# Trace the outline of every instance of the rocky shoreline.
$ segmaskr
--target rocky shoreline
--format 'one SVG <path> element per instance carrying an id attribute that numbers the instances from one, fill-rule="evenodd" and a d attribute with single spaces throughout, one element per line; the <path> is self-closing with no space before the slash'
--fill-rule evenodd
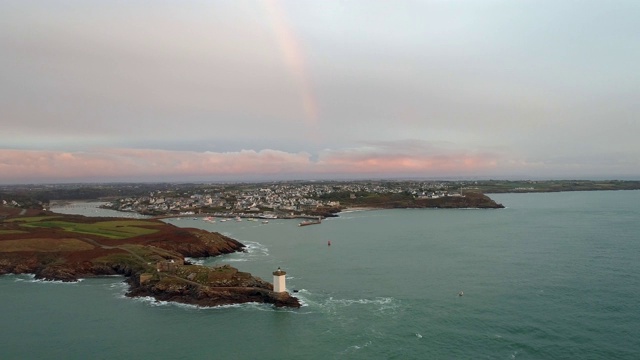
<path id="1" fill-rule="evenodd" d="M 357 209 L 414 209 L 426 208 L 443 209 L 500 209 L 505 207 L 501 204 L 497 203 L 489 197 L 481 193 L 468 192 L 463 196 L 449 196 L 434 198 L 413 199 L 409 201 L 402 199 L 395 200 L 387 198 L 381 199 L 373 199 L 365 201 L 360 201 L 343 209 L 346 211 Z"/>
<path id="2" fill-rule="evenodd" d="M 156 282 L 144 284 L 140 284 L 140 277 L 129 277 L 127 281 L 130 287 L 126 294 L 129 297 L 152 297 L 159 301 L 164 301 L 181 303 L 205 307 L 209 307 L 247 303 L 267 303 L 272 304 L 276 307 L 286 307 L 299 308 L 301 305 L 298 299 L 285 292 L 281 293 L 275 293 L 272 289 L 272 285 L 256 278 L 253 278 L 262 284 L 255 286 L 241 286 L 219 287 L 201 286 L 183 282 L 170 283 Z"/>
<path id="3" fill-rule="evenodd" d="M 96 223 L 100 224 L 112 222 L 122 224 L 132 220 L 91 218 L 53 214 L 47 214 L 51 219 L 41 227 L 35 225 L 39 219 L 20 221 L 3 220 L 0 235 L 0 274 L 33 274 L 37 280 L 72 282 L 85 278 L 113 275 L 123 275 L 130 286 L 126 295 L 130 297 L 150 296 L 160 301 L 169 301 L 200 306 L 215 306 L 254 302 L 272 304 L 277 307 L 301 307 L 298 299 L 286 293 L 273 292 L 273 285 L 259 278 L 227 265 L 212 268 L 184 262 L 185 257 L 194 258 L 215 256 L 244 250 L 245 246 L 239 242 L 223 235 L 198 229 L 180 228 L 154 220 L 135 221 L 131 224 L 141 224 L 158 231 L 125 239 L 111 239 L 85 233 L 79 234 L 51 226 L 54 219 L 67 227 L 71 223 L 84 230 Z M 115 228 L 126 226 L 116 224 Z"/>

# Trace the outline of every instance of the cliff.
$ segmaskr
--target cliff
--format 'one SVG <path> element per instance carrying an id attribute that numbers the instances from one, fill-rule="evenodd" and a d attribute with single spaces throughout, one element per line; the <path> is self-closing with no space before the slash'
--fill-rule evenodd
<path id="1" fill-rule="evenodd" d="M 344 202 L 344 207 L 358 207 L 383 209 L 406 208 L 442 208 L 446 209 L 461 208 L 468 208 L 491 209 L 504 208 L 503 204 L 499 204 L 484 194 L 475 192 L 469 192 L 461 196 L 445 196 L 434 198 L 416 198 L 406 194 L 376 195 L 376 194 L 350 199 Z"/>
<path id="2" fill-rule="evenodd" d="M 201 257 L 214 256 L 243 250 L 245 246 L 239 242 L 221 234 L 197 229 L 181 228 L 155 220 L 109 219 L 41 213 L 36 216 L 28 216 L 6 213 L 0 224 L 0 275 L 10 273 L 18 274 L 29 273 L 39 279 L 65 281 L 76 281 L 81 278 L 109 275 L 124 275 L 131 286 L 127 296 L 152 296 L 157 299 L 206 306 L 211 306 L 250 302 L 270 303 L 279 306 L 300 307 L 298 300 L 286 294 L 273 293 L 272 285 L 259 278 L 229 266 L 213 268 L 182 263 L 185 257 Z"/>
<path id="3" fill-rule="evenodd" d="M 416 208 L 468 208 L 491 209 L 504 208 L 503 204 L 499 204 L 487 196 L 481 193 L 474 193 L 470 192 L 462 196 L 450 196 L 431 199 L 416 199 L 414 204 Z"/>

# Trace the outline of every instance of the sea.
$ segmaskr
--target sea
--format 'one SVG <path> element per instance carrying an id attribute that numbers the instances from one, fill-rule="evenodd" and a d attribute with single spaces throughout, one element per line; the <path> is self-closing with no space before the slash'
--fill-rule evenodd
<path id="1" fill-rule="evenodd" d="M 459 209 L 406 209 L 345 212 L 318 225 L 299 227 L 296 220 L 270 220 L 268 224 L 244 220 L 209 223 L 196 218 L 168 219 L 169 224 L 221 232 L 249 246 L 246 252 L 192 261 L 208 266 L 228 264 L 269 281 L 278 267 L 287 272 L 286 287 L 305 304 L 299 309 L 278 309 L 262 303 L 206 308 L 155 301 L 149 298 L 128 299 L 122 277 L 92 278 L 75 283 L 41 282 L 28 275 L 0 276 L 0 359 L 478 359 L 640 359 L 640 190 L 523 194 L 491 194 L 492 198 L 507 208 L 491 210 Z M 53 211 L 99 216 L 115 214 L 98 208 L 96 203 L 75 203 Z"/>

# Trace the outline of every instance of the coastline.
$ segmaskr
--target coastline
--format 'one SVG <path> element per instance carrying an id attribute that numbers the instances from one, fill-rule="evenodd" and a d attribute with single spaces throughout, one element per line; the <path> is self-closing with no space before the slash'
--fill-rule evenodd
<path id="1" fill-rule="evenodd" d="M 200 212 L 196 213 L 192 211 L 174 214 L 170 213 L 152 215 L 140 212 L 101 206 L 100 208 L 121 213 L 132 213 L 152 219 L 181 218 L 203 218 L 208 217 L 228 219 L 238 218 L 254 220 L 263 219 L 309 219 L 335 217 L 342 213 L 358 211 L 367 211 L 381 209 L 408 209 L 417 208 L 464 209 L 490 209 L 505 208 L 502 204 L 497 203 L 485 194 L 472 192 L 461 196 L 449 196 L 433 198 L 408 199 L 368 199 L 355 201 L 356 205 L 349 204 L 344 206 L 328 207 L 319 207 L 307 212 L 294 214 L 251 213 L 230 211 L 224 212 Z"/>
<path id="2" fill-rule="evenodd" d="M 371 207 L 347 207 L 342 210 L 339 213 L 357 212 L 364 211 L 378 210 L 381 208 Z"/>
<path id="3" fill-rule="evenodd" d="M 246 246 L 238 241 L 221 234 L 193 228 L 182 228 L 156 220 L 117 218 L 93 218 L 83 216 L 41 212 L 30 216 L 18 215 L 2 220 L 2 228 L 19 231 L 0 233 L 0 274 L 29 274 L 33 281 L 75 283 L 83 279 L 107 276 L 123 276 L 129 287 L 126 297 L 152 296 L 159 301 L 170 301 L 201 306 L 217 306 L 251 302 L 270 303 L 277 307 L 301 307 L 299 300 L 288 293 L 275 293 L 271 283 L 227 265 L 211 267 L 190 263 L 189 258 L 203 258 L 244 251 Z"/>

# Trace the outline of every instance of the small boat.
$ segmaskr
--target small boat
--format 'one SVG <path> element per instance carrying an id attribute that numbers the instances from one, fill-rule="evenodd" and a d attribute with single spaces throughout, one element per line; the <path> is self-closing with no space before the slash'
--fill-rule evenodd
<path id="1" fill-rule="evenodd" d="M 270 222 L 268 220 L 264 220 L 263 219 L 262 224 L 267 224 Z"/>

